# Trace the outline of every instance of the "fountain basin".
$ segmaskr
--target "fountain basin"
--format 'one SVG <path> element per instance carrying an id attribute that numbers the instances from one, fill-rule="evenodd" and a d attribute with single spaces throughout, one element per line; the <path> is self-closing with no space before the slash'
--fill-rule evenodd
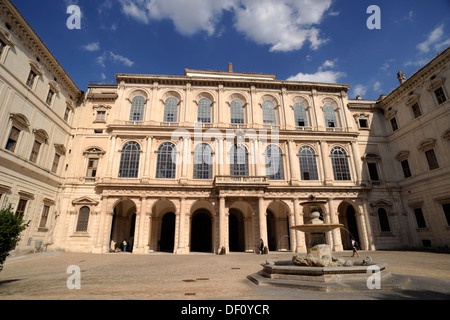
<path id="1" fill-rule="evenodd" d="M 292 226 L 291 229 L 297 230 L 300 231 L 307 233 L 323 233 L 328 232 L 341 227 L 345 226 L 341 224 L 305 224 L 303 225 Z"/>

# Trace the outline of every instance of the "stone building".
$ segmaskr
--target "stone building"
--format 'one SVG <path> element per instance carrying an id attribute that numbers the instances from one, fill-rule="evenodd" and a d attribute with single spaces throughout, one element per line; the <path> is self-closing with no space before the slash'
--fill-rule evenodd
<path id="1" fill-rule="evenodd" d="M 89 85 L 86 94 L 80 91 L 9 1 L 2 0 L 0 86 L 1 124 L 0 143 L 0 189 L 2 203 L 10 202 L 18 214 L 33 222 L 17 249 L 32 250 L 39 245 L 47 249 L 101 253 L 108 253 L 116 242 L 127 240 L 131 252 L 141 254 L 161 251 L 181 254 L 198 251 L 215 253 L 242 252 L 257 252 L 261 238 L 270 251 L 285 250 L 304 253 L 309 239 L 289 227 L 308 222 L 310 213 L 300 205 L 312 195 L 328 203 L 318 209 L 326 222 L 344 224 L 345 228 L 328 233 L 326 240 L 335 251 L 349 249 L 351 236 L 366 250 L 448 246 L 450 242 L 450 183 L 449 83 L 450 49 L 446 50 L 407 80 L 400 76 L 400 87 L 377 101 L 348 98 L 349 85 L 277 80 L 275 75 L 234 72 L 231 63 L 227 72 L 185 69 L 184 76 L 117 74 L 117 85 Z M 30 89 L 28 82 L 32 70 L 38 79 Z"/>

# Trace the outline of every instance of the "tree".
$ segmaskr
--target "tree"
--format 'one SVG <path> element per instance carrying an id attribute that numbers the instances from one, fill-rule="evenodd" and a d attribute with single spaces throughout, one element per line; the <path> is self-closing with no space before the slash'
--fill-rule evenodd
<path id="1" fill-rule="evenodd" d="M 30 222 L 25 223 L 21 217 L 19 219 L 13 212 L 11 204 L 9 206 L 0 210 L 0 272 L 3 268 L 3 264 L 9 254 L 10 251 L 13 250 L 16 245 L 20 239 L 20 234 L 29 226 Z"/>

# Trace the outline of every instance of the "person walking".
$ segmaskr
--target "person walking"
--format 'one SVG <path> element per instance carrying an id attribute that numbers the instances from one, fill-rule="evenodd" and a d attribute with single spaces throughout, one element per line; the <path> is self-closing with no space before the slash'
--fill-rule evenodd
<path id="1" fill-rule="evenodd" d="M 124 239 L 122 244 L 123 246 L 123 252 L 126 252 L 127 247 L 127 243 L 126 239 Z"/>
<path id="2" fill-rule="evenodd" d="M 260 254 L 264 254 L 264 243 L 262 239 L 260 239 Z"/>
<path id="3" fill-rule="evenodd" d="M 353 239 L 351 240 L 353 253 L 352 256 L 353 258 L 355 254 L 356 252 L 356 254 L 359 258 L 360 256 L 357 250 L 357 244 L 355 240 Z"/>

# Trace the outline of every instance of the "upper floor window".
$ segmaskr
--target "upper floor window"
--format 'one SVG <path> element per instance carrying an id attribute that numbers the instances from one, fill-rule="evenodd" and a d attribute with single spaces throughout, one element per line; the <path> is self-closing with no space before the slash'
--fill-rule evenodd
<path id="1" fill-rule="evenodd" d="M 296 103 L 294 106 L 294 111 L 295 125 L 298 127 L 303 127 L 308 126 L 308 123 L 307 114 L 305 106 L 301 103 Z"/>
<path id="2" fill-rule="evenodd" d="M 419 228 L 425 228 L 427 227 L 425 219 L 423 213 L 422 208 L 415 208 L 414 211 L 414 213 L 418 229 Z"/>
<path id="3" fill-rule="evenodd" d="M 206 98 L 202 98 L 198 103 L 198 112 L 197 121 L 201 123 L 211 123 L 211 102 L 210 100 Z"/>
<path id="4" fill-rule="evenodd" d="M 439 165 L 435 154 L 434 149 L 430 149 L 424 152 L 428 163 L 429 169 L 432 170 L 439 168 Z"/>
<path id="5" fill-rule="evenodd" d="M 240 100 L 236 99 L 231 102 L 231 123 L 234 124 L 243 124 L 245 123 L 244 112 L 244 108 L 243 104 Z"/>
<path id="6" fill-rule="evenodd" d="M 213 163 L 212 152 L 212 147 L 207 144 L 200 144 L 195 147 L 194 154 L 194 173 L 193 175 L 194 179 L 212 179 L 212 167 Z"/>
<path id="7" fill-rule="evenodd" d="M 141 96 L 138 96 L 134 97 L 132 102 L 130 114 L 130 121 L 142 121 L 145 119 L 144 118 L 145 98 Z"/>
<path id="8" fill-rule="evenodd" d="M 70 114 L 71 110 L 69 107 L 66 107 L 64 116 L 64 120 L 67 122 L 69 119 Z"/>
<path id="9" fill-rule="evenodd" d="M 334 174 L 334 179 L 337 180 L 351 180 L 350 171 L 346 152 L 343 148 L 339 147 L 334 147 L 331 152 L 331 157 Z"/>
<path id="10" fill-rule="evenodd" d="M 44 205 L 42 213 L 40 222 L 39 224 L 39 228 L 44 228 L 46 227 L 49 213 L 50 207 L 46 205 Z"/>
<path id="11" fill-rule="evenodd" d="M 275 125 L 277 124 L 276 113 L 274 104 L 270 101 L 264 101 L 262 105 L 263 115 L 263 124 L 271 125 Z"/>
<path id="12" fill-rule="evenodd" d="M 434 91 L 435 96 L 438 104 L 442 104 L 443 103 L 447 100 L 443 89 L 444 88 L 440 87 L 435 90 Z"/>
<path id="13" fill-rule="evenodd" d="M 158 150 L 157 163 L 156 174 L 156 178 L 167 179 L 175 179 L 176 175 L 176 154 L 177 152 L 176 147 L 173 143 L 165 142 L 160 146 Z"/>
<path id="14" fill-rule="evenodd" d="M 241 145 L 235 145 L 237 144 L 233 145 L 230 151 L 230 175 L 235 176 L 248 176 L 249 174 L 248 159 L 248 152 L 245 146 Z"/>
<path id="15" fill-rule="evenodd" d="M 401 163 L 403 174 L 405 178 L 411 177 L 412 174 L 411 173 L 410 166 L 409 168 L 409 163 L 407 159 L 406 159 L 402 161 L 401 162 Z"/>
<path id="16" fill-rule="evenodd" d="M 51 172 L 56 174 L 58 169 L 61 156 L 59 154 L 55 153 L 54 158 L 52 165 L 52 167 Z"/>
<path id="17" fill-rule="evenodd" d="M 99 160 L 98 158 L 89 158 L 88 160 L 88 164 L 87 168 L 86 177 L 91 178 L 95 178 L 97 174 L 97 172 Z"/>
<path id="18" fill-rule="evenodd" d="M 266 148 L 265 153 L 265 160 L 266 174 L 269 178 L 269 180 L 284 180 L 284 169 L 282 153 L 280 147 L 273 145 L 271 145 Z"/>
<path id="19" fill-rule="evenodd" d="M 398 130 L 398 127 L 397 122 L 395 117 L 394 117 L 390 120 L 392 131 L 394 132 Z"/>
<path id="20" fill-rule="evenodd" d="M 98 122 L 105 122 L 106 120 L 106 111 L 97 111 L 96 120 Z"/>
<path id="21" fill-rule="evenodd" d="M 165 102 L 164 115 L 164 122 L 178 122 L 178 101 L 177 99 L 173 97 L 168 97 Z"/>
<path id="22" fill-rule="evenodd" d="M 305 146 L 300 149 L 299 154 L 300 168 L 302 179 L 303 180 L 318 180 L 318 174 L 317 169 L 316 156 L 314 151 L 311 147 L 307 146 Z"/>
<path id="23" fill-rule="evenodd" d="M 122 151 L 120 164 L 119 177 L 124 178 L 137 178 L 138 176 L 140 156 L 140 145 L 136 142 L 129 142 L 124 145 Z"/>
<path id="24" fill-rule="evenodd" d="M 25 199 L 20 199 L 17 207 L 16 212 L 15 214 L 18 219 L 23 219 L 25 214 L 26 204 L 27 206 L 27 200 Z"/>
<path id="25" fill-rule="evenodd" d="M 327 104 L 323 106 L 323 110 L 324 114 L 325 122 L 326 127 L 331 128 L 338 127 L 336 112 L 333 106 L 328 104 Z"/>
<path id="26" fill-rule="evenodd" d="M 0 39 L 0 58 L 6 46 L 5 42 L 4 41 Z"/>
<path id="27" fill-rule="evenodd" d="M 17 144 L 19 137 L 21 131 L 15 127 L 13 126 L 11 129 L 10 133 L 5 149 L 10 150 L 8 151 L 14 152 L 17 145 Z"/>
<path id="28" fill-rule="evenodd" d="M 26 85 L 30 88 L 32 88 L 35 80 L 37 76 L 37 74 L 32 70 L 30 70 L 27 80 Z"/>
<path id="29" fill-rule="evenodd" d="M 417 118 L 422 115 L 420 107 L 418 103 L 414 103 L 411 107 L 411 108 L 414 118 Z"/>
<path id="30" fill-rule="evenodd" d="M 29 160 L 34 163 L 38 162 L 37 161 L 37 160 L 41 146 L 41 143 L 39 141 L 35 140 L 33 146 L 31 154 Z"/>
<path id="31" fill-rule="evenodd" d="M 48 94 L 46 100 L 46 104 L 49 106 L 51 106 L 55 93 L 54 91 L 50 89 L 48 92 Z"/>

